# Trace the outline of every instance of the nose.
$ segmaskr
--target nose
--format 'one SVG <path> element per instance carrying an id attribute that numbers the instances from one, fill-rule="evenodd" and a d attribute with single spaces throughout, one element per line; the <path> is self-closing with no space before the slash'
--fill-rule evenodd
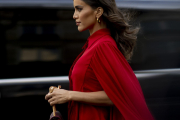
<path id="1" fill-rule="evenodd" d="M 75 12 L 74 11 L 73 18 L 73 19 L 77 19 L 78 17 L 77 13 Z"/>

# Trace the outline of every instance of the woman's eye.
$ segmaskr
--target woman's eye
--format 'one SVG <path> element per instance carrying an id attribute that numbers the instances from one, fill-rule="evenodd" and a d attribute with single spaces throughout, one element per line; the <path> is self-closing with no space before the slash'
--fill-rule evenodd
<path id="1" fill-rule="evenodd" d="M 76 9 L 80 12 L 82 9 L 83 8 L 78 8 Z"/>

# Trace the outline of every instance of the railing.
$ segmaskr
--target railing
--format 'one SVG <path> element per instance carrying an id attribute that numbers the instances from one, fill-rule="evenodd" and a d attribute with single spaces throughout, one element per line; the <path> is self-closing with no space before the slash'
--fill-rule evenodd
<path id="1" fill-rule="evenodd" d="M 44 77 L 28 78 L 22 78 L 6 79 L 0 79 L 0 86 L 19 85 L 23 85 L 34 84 L 38 84 L 55 83 L 69 83 L 69 79 L 68 76 L 60 76 L 58 77 Z M 134 72 L 136 75 L 138 79 L 159 76 L 172 73 L 175 74 L 180 74 L 180 69 L 160 69 L 158 70 L 150 70 L 134 71 Z"/>
<path id="2" fill-rule="evenodd" d="M 54 83 L 61 82 L 61 83 L 65 82 L 69 82 L 68 76 L 61 76 L 59 77 L 38 77 L 34 78 L 36 77 L 32 78 L 22 78 L 6 79 L 0 79 L 0 86 L 15 85 L 21 85 L 34 84 L 49 83 Z"/>

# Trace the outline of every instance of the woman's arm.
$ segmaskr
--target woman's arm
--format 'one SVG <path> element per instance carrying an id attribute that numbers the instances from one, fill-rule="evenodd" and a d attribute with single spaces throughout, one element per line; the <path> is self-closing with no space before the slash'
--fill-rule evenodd
<path id="1" fill-rule="evenodd" d="M 65 103 L 69 101 L 75 101 L 82 102 L 95 105 L 106 106 L 113 105 L 113 103 L 112 102 L 104 91 L 90 92 L 86 92 L 70 91 L 62 89 L 54 89 L 53 93 L 48 93 L 45 97 L 45 98 L 50 104 L 52 106 L 56 104 L 60 104 Z"/>
<path id="2" fill-rule="evenodd" d="M 105 106 L 109 105 L 113 105 L 113 104 L 112 102 L 104 91 L 90 92 L 81 92 L 73 91 L 69 91 L 69 96 L 70 98 L 68 99 L 75 101 L 89 103 L 95 105 L 105 105 Z"/>

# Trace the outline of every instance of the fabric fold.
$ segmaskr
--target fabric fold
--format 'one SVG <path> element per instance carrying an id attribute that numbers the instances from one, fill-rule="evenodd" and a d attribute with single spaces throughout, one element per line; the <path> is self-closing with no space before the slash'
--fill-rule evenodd
<path id="1" fill-rule="evenodd" d="M 76 59 L 73 64 L 70 70 L 69 75 L 70 90 L 82 92 L 93 92 L 100 91 L 104 90 L 108 96 L 114 104 L 112 107 L 102 106 L 94 106 L 88 103 L 83 103 L 75 101 L 69 102 L 68 117 L 69 120 L 108 120 L 110 116 L 110 120 L 154 120 L 146 104 L 144 96 L 140 85 L 131 67 L 117 47 L 115 40 L 111 37 L 109 29 L 100 29 L 91 35 L 84 46 L 84 49 Z"/>
<path id="2" fill-rule="evenodd" d="M 91 66 L 96 76 L 104 90 L 108 96 L 114 104 L 117 109 L 113 109 L 113 115 L 111 116 L 117 116 L 115 117 L 111 117 L 111 120 L 124 120 L 122 119 L 129 120 L 153 120 L 153 118 L 146 104 L 145 99 L 142 92 L 141 87 L 133 71 L 128 63 L 124 57 L 115 45 L 114 45 L 110 42 L 106 41 L 96 46 L 96 51 L 92 58 L 91 62 Z"/>

